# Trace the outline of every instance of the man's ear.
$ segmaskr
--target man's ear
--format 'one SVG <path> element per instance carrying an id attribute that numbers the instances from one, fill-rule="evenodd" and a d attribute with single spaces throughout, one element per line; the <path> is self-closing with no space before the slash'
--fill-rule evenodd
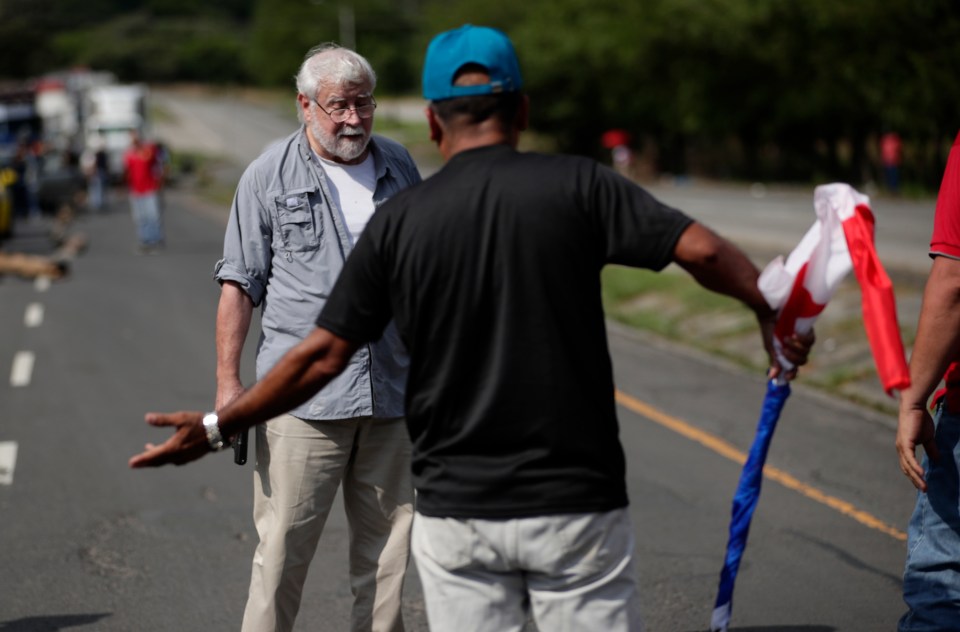
<path id="1" fill-rule="evenodd" d="M 297 96 L 298 105 L 300 109 L 301 119 L 304 123 L 308 121 L 307 116 L 311 101 L 307 96 L 299 92 Z"/>
<path id="2" fill-rule="evenodd" d="M 425 110 L 429 128 L 429 136 L 430 140 L 438 145 L 440 144 L 443 138 L 443 129 L 434 111 L 428 105 Z"/>

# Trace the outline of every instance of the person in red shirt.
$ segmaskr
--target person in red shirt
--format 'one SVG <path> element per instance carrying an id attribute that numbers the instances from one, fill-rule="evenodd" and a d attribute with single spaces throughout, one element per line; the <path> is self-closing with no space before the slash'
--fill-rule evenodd
<path id="1" fill-rule="evenodd" d="M 911 386 L 902 392 L 896 444 L 901 469 L 919 491 L 908 529 L 908 543 L 903 585 L 904 599 L 910 610 L 899 620 L 898 631 L 903 632 L 960 630 L 960 517 L 960 474 L 960 334 L 960 137 L 959 133 L 950 152 L 937 201 L 933 234 L 929 253 L 933 262 L 926 285 L 910 365 Z M 935 418 L 928 411 L 927 402 L 942 379 L 946 384 L 933 398 L 936 409 Z M 926 455 L 922 465 L 916 458 L 917 446 L 922 446 Z"/>
<path id="2" fill-rule="evenodd" d="M 164 233 L 161 221 L 158 196 L 160 184 L 155 167 L 156 159 L 154 146 L 144 141 L 137 132 L 131 132 L 131 146 L 123 157 L 132 215 L 137 232 L 140 252 L 151 253 L 161 249 L 164 244 Z"/>
<path id="3" fill-rule="evenodd" d="M 898 133 L 890 131 L 884 134 L 881 138 L 880 147 L 885 181 L 890 192 L 895 195 L 899 193 L 899 169 L 902 157 L 902 142 Z"/>

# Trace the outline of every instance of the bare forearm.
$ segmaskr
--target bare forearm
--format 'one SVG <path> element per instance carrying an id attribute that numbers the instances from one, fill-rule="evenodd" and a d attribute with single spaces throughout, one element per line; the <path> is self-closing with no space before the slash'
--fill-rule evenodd
<path id="1" fill-rule="evenodd" d="M 790 380 L 796 376 L 797 368 L 805 364 L 815 339 L 812 331 L 801 334 L 793 334 L 775 345 L 774 340 L 777 313 L 768 303 L 758 287 L 759 270 L 739 248 L 698 223 L 694 223 L 685 230 L 675 248 L 674 260 L 694 277 L 705 288 L 737 299 L 754 311 L 757 318 L 764 347 L 770 359 L 769 377 Z"/>
<path id="2" fill-rule="evenodd" d="M 253 425 L 264 422 L 302 403 L 344 369 L 359 345 L 347 341 L 326 330 L 318 328 L 283 357 L 277 365 L 253 388 L 218 410 L 218 423 L 222 436 L 233 436 Z M 148 423 L 157 427 L 173 427 L 176 432 L 161 445 L 147 444 L 143 452 L 130 458 L 129 465 L 134 468 L 161 466 L 168 463 L 183 464 L 199 458 L 210 452 L 210 446 L 202 421 L 203 413 L 198 411 L 182 411 L 174 413 L 149 413 L 144 417 Z"/>
<path id="3" fill-rule="evenodd" d="M 252 318 L 253 304 L 249 296 L 236 284 L 228 281 L 223 284 L 217 313 L 216 328 L 217 375 L 218 386 L 240 382 L 239 374 L 242 351 Z"/>
<path id="4" fill-rule="evenodd" d="M 922 308 L 910 362 L 911 386 L 901 393 L 901 408 L 923 408 L 930 395 L 939 383 L 948 365 L 955 359 L 960 348 L 960 261 L 938 256 L 934 261 L 924 294 Z"/>
<path id="5" fill-rule="evenodd" d="M 699 284 L 708 289 L 737 299 L 752 309 L 760 319 L 774 319 L 775 311 L 770 308 L 756 284 L 760 271 L 739 248 L 699 223 L 693 223 L 682 235 L 675 250 L 675 262 L 689 272 Z"/>

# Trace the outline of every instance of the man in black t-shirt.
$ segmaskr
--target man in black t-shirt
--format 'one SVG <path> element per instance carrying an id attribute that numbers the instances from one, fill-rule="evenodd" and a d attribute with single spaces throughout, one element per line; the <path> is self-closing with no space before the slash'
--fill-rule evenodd
<path id="1" fill-rule="evenodd" d="M 776 316 L 757 289 L 758 270 L 735 246 L 610 170 L 589 159 L 518 152 L 515 146 L 527 120 L 528 106 L 512 44 L 500 31 L 467 26 L 437 36 L 428 48 L 423 77 L 430 133 L 448 163 L 434 177 L 393 197 L 375 213 L 344 268 L 312 334 L 246 394 L 219 412 L 219 423 L 203 428 L 199 412 L 147 416 L 149 423 L 178 427 L 170 441 L 131 459 L 132 467 L 188 462 L 205 454 L 218 439 L 287 410 L 335 377 L 358 346 L 377 338 L 393 317 L 411 357 L 406 417 L 413 444 L 413 472 L 417 497 L 412 543 L 433 630 L 520 630 L 530 609 L 541 629 L 634 630 L 641 629 L 625 483 L 625 466 L 615 413 L 613 381 L 600 295 L 600 271 L 608 262 L 658 270 L 675 261 L 705 287 L 739 299 L 755 311 L 768 352 Z M 784 356 L 796 365 L 804 364 L 813 337 L 788 340 Z M 771 377 L 782 372 L 771 356 Z"/>

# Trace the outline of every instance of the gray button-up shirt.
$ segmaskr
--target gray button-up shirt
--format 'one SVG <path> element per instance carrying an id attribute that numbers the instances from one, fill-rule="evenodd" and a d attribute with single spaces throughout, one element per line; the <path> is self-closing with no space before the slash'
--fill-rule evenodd
<path id="1" fill-rule="evenodd" d="M 315 322 L 353 246 L 343 214 L 333 201 L 323 168 L 313 158 L 304 127 L 268 149 L 247 168 L 238 185 L 226 231 L 223 258 L 216 264 L 214 276 L 218 282 L 236 281 L 256 305 L 262 305 L 262 329 L 257 352 L 257 379 L 261 378 L 287 352 L 315 328 Z M 402 417 L 408 358 L 392 322 L 380 340 L 357 351 L 346 370 L 306 403 L 289 413 L 304 419 L 327 420 L 367 416 Z M 421 180 L 410 154 L 398 143 L 376 135 L 369 142 L 375 166 L 377 182 L 373 198 L 376 207 L 397 192 Z"/>

